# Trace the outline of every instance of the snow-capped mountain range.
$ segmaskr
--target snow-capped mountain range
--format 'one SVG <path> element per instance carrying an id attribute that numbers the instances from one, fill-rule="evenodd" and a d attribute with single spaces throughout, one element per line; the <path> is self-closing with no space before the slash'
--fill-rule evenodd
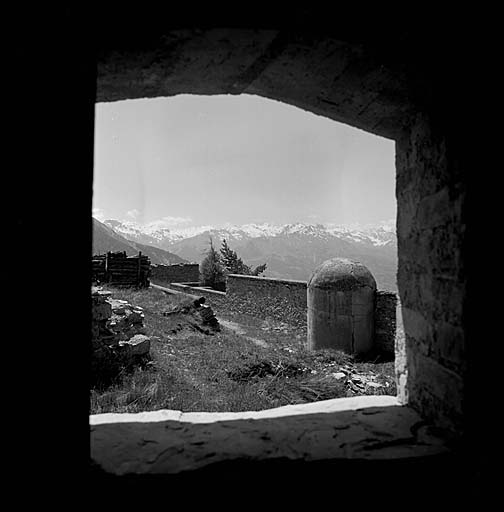
<path id="1" fill-rule="evenodd" d="M 181 263 L 185 262 L 186 260 L 170 252 L 150 244 L 144 244 L 128 239 L 104 224 L 93 218 L 93 255 L 104 254 L 109 251 L 116 251 L 125 252 L 129 255 L 136 255 L 140 250 L 144 255 L 148 256 L 153 264 L 167 265 Z"/>
<path id="2" fill-rule="evenodd" d="M 377 246 L 381 246 L 395 243 L 395 221 L 392 220 L 370 225 L 363 225 L 311 224 L 299 223 L 280 225 L 266 223 L 237 225 L 227 224 L 222 227 L 202 226 L 176 229 L 172 228 L 159 228 L 155 223 L 143 225 L 130 221 L 107 220 L 103 222 L 118 233 L 128 239 L 142 243 L 148 243 L 165 249 L 179 241 L 205 233 L 211 234 L 220 238 L 241 240 L 247 238 L 272 237 L 286 235 L 307 235 L 323 239 L 334 236 L 358 243 L 363 243 Z"/>
<path id="3" fill-rule="evenodd" d="M 161 248 L 189 261 L 200 262 L 208 248 L 210 237 L 218 250 L 222 240 L 226 239 L 228 243 L 249 266 L 256 266 L 266 262 L 267 269 L 263 276 L 268 277 L 308 280 L 314 269 L 325 260 L 334 257 L 348 257 L 360 261 L 370 269 L 381 289 L 396 290 L 397 248 L 395 229 L 395 221 L 387 221 L 372 225 L 349 225 L 296 223 L 279 225 L 265 223 L 237 225 L 229 224 L 220 227 L 204 226 L 177 229 L 169 228 L 159 228 L 159 224 L 143 225 L 129 221 L 105 220 L 103 223 L 125 238 L 134 242 Z"/>

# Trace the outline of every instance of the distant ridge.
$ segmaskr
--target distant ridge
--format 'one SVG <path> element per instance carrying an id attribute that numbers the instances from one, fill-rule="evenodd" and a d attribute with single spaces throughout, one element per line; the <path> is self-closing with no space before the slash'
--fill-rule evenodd
<path id="1" fill-rule="evenodd" d="M 397 242 L 394 220 L 366 226 L 346 226 L 296 223 L 283 225 L 261 224 L 231 225 L 221 228 L 208 226 L 180 229 L 157 229 L 153 226 L 144 226 L 131 222 L 105 220 L 106 224 L 128 239 L 145 240 L 190 261 L 200 262 L 203 258 L 211 237 L 218 247 L 222 239 L 226 239 L 232 249 L 236 250 L 245 263 L 251 266 L 256 266 L 266 262 L 267 268 L 263 276 L 268 277 L 301 280 L 308 280 L 316 267 L 328 258 L 343 257 L 355 259 L 366 265 L 373 274 L 380 289 L 397 291 Z"/>
<path id="2" fill-rule="evenodd" d="M 118 251 L 124 251 L 129 255 L 135 255 L 141 251 L 144 255 L 148 256 L 153 264 L 163 264 L 165 265 L 188 262 L 184 258 L 160 248 L 128 240 L 106 225 L 93 218 L 93 255 L 103 254 L 109 251 L 115 252 Z"/>

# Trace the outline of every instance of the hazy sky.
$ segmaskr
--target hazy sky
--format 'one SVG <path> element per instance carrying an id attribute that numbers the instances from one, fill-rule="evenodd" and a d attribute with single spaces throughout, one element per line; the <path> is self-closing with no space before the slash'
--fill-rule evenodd
<path id="1" fill-rule="evenodd" d="M 288 223 L 373 223 L 396 216 L 394 142 L 339 123 L 283 103 L 250 95 L 233 96 L 229 95 L 210 96 L 180 95 L 173 97 L 96 104 L 95 159 L 93 208 L 96 216 L 103 219 L 135 220 L 143 224 L 161 219 L 166 226 L 185 227 L 203 225 L 241 224 L 253 222 Z"/>

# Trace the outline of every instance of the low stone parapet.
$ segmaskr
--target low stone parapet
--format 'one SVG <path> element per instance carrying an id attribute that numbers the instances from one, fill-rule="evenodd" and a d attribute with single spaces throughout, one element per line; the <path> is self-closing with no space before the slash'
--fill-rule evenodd
<path id="1" fill-rule="evenodd" d="M 303 329 L 307 328 L 307 282 L 295 280 L 278 279 L 232 274 L 227 278 L 226 292 L 218 291 L 208 287 L 201 286 L 198 282 L 170 283 L 169 288 L 177 292 L 199 297 L 204 296 L 215 309 L 217 313 L 229 311 L 261 319 L 271 319 L 289 324 Z M 377 290 L 374 315 L 375 321 L 375 346 L 377 351 L 389 357 L 394 357 L 396 338 L 401 331 L 402 327 L 400 320 L 400 303 L 398 294 L 384 290 Z"/>

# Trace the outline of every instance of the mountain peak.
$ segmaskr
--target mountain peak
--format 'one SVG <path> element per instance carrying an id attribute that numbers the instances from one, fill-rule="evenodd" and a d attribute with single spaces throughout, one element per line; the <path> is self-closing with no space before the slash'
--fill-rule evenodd
<path id="1" fill-rule="evenodd" d="M 333 257 L 347 257 L 359 260 L 370 269 L 382 289 L 396 290 L 397 256 L 397 242 L 395 232 L 395 221 L 384 222 L 371 225 L 359 225 L 315 224 L 296 222 L 287 224 L 253 223 L 238 225 L 229 223 L 222 226 L 201 226 L 185 228 L 164 228 L 155 230 L 152 225 L 143 226 L 132 222 L 123 222 L 115 220 L 108 220 L 104 222 L 110 230 L 135 243 L 153 246 L 170 252 L 188 261 L 200 262 L 208 248 L 209 237 L 213 239 L 216 246 L 225 238 L 232 248 L 237 251 L 247 265 L 254 266 L 267 263 L 266 277 L 308 280 L 314 269 L 322 262 Z"/>
<path id="2" fill-rule="evenodd" d="M 186 260 L 177 255 L 151 244 L 144 244 L 134 240 L 124 235 L 118 231 L 118 227 L 123 227 L 123 223 L 118 221 L 110 220 L 103 223 L 93 217 L 93 254 L 102 254 L 111 251 L 124 251 L 129 255 L 134 255 L 141 251 L 144 254 L 149 257 L 152 263 L 157 264 L 163 264 L 184 263 Z"/>
<path id="3" fill-rule="evenodd" d="M 268 223 L 251 223 L 240 225 L 227 223 L 220 227 L 208 225 L 182 228 L 172 228 L 160 227 L 154 222 L 143 225 L 130 221 L 121 221 L 110 219 L 103 222 L 109 227 L 129 240 L 157 246 L 166 249 L 173 243 L 200 235 L 205 234 L 223 239 L 239 240 L 259 238 L 270 238 L 280 236 L 306 236 L 326 239 L 330 237 L 339 237 L 355 243 L 365 243 L 377 246 L 389 244 L 395 240 L 395 220 L 393 219 L 373 224 L 362 225 L 358 224 L 347 225 L 330 223 L 325 224 L 319 223 L 314 224 L 298 222 L 280 225 Z"/>

